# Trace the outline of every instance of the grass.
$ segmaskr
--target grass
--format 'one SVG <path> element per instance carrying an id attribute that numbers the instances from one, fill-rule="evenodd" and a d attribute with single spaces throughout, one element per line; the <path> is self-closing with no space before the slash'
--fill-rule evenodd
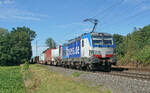
<path id="1" fill-rule="evenodd" d="M 24 84 L 22 78 L 22 76 L 20 70 L 20 66 L 11 66 L 9 67 L 0 67 L 0 93 L 25 93 L 26 92 L 25 89 Z"/>
<path id="2" fill-rule="evenodd" d="M 30 65 L 29 70 L 29 71 L 24 72 L 25 85 L 27 90 L 27 93 L 100 93 L 97 89 L 88 87 L 88 86 L 81 82 L 76 82 L 76 78 L 72 77 L 67 77 L 62 75 L 55 72 L 53 72 L 49 70 L 43 66 L 39 65 Z M 77 76 L 80 74 L 75 73 L 75 76 Z"/>
<path id="3" fill-rule="evenodd" d="M 111 93 L 109 90 L 105 92 L 100 92 L 98 91 L 99 87 L 87 87 L 89 86 L 82 82 L 77 82 L 77 78 L 75 77 L 79 77 L 81 73 L 77 72 L 75 72 L 69 77 L 68 75 L 67 77 L 57 73 L 51 71 L 44 66 L 35 64 L 36 65 L 31 65 L 25 64 L 21 66 L 14 66 L 4 67 L 0 67 L 0 93 Z"/>
<path id="4" fill-rule="evenodd" d="M 78 77 L 82 74 L 78 72 L 74 72 L 72 75 L 74 76 L 72 77 Z"/>
<path id="5" fill-rule="evenodd" d="M 81 73 L 77 72 L 75 72 L 69 77 L 68 75 L 67 77 L 62 75 L 55 72 L 53 72 L 41 65 L 31 65 L 25 64 L 21 66 L 14 66 L 4 67 L 0 67 L 0 93 L 111 93 L 109 90 L 104 92 L 100 92 L 98 91 L 101 86 L 93 87 L 88 87 L 88 85 L 82 82 L 76 82 L 78 81 L 76 77 L 79 77 Z"/>
<path id="6" fill-rule="evenodd" d="M 113 93 L 108 89 L 107 88 L 106 93 Z"/>

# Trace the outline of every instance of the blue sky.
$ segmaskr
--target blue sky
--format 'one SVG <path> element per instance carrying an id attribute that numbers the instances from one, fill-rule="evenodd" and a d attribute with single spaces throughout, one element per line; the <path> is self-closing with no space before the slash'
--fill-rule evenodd
<path id="1" fill-rule="evenodd" d="M 84 19 L 93 17 L 99 20 L 99 24 L 96 30 L 98 32 L 105 32 L 113 34 L 115 33 L 123 35 L 125 35 L 132 32 L 134 27 L 138 28 L 150 24 L 150 0 L 0 0 L 0 27 L 7 28 L 10 32 L 12 28 L 12 27 L 25 26 L 29 27 L 30 28 L 35 31 L 36 31 L 37 35 L 36 39 L 32 42 L 33 49 L 33 53 L 35 56 L 35 42 L 37 39 L 39 45 L 38 50 L 38 54 L 39 54 L 47 47 L 43 47 L 45 46 L 45 41 L 48 37 L 52 37 L 57 43 L 58 44 L 62 44 L 68 40 L 80 35 L 85 32 L 86 32 L 90 31 L 93 25 L 93 24 L 87 22 L 87 23 L 83 22 Z"/>

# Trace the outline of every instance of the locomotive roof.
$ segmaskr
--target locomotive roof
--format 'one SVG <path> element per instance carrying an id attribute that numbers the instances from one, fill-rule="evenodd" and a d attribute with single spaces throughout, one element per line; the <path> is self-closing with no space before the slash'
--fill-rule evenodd
<path id="1" fill-rule="evenodd" d="M 113 36 L 111 34 L 102 32 L 91 32 L 91 35 L 98 35 L 109 36 Z"/>
<path id="2" fill-rule="evenodd" d="M 66 45 L 81 39 L 81 37 L 88 34 L 94 35 L 98 35 L 101 36 L 99 35 L 106 36 L 113 36 L 111 34 L 102 32 L 92 32 L 88 33 L 85 33 L 80 36 L 77 37 L 73 39 L 68 40 L 68 43 L 65 43 L 62 45 L 66 46 Z"/>

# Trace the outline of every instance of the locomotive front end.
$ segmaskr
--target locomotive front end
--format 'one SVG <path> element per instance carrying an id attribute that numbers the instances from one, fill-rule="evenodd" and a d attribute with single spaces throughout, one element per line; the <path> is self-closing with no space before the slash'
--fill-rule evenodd
<path id="1" fill-rule="evenodd" d="M 96 60 L 92 62 L 96 62 L 94 63 L 98 62 L 99 63 L 95 65 L 101 65 L 107 68 L 107 69 L 112 67 L 111 66 L 111 65 L 115 65 L 116 63 L 114 52 L 115 45 L 114 43 L 113 36 L 111 34 L 103 33 L 91 33 L 91 37 L 92 45 L 91 49 L 89 51 L 89 56 L 90 56 L 94 59 L 98 59 L 98 61 Z"/>
<path id="2" fill-rule="evenodd" d="M 114 41 L 112 35 L 108 34 L 104 33 L 106 34 L 102 33 L 93 33 L 91 36 L 92 42 L 92 46 L 93 46 L 91 51 L 90 49 L 90 55 L 93 55 L 94 57 L 103 58 L 109 58 L 113 57 L 114 53 L 114 48 L 115 46 Z"/>

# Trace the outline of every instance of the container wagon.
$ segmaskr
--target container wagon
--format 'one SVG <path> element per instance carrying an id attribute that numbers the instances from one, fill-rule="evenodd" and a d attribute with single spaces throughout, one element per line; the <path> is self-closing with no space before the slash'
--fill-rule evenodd
<path id="1" fill-rule="evenodd" d="M 39 60 L 40 65 L 41 64 L 45 62 L 45 54 L 43 52 L 41 55 L 40 53 Z"/>
<path id="2" fill-rule="evenodd" d="M 52 64 L 51 61 L 51 55 L 52 49 L 50 48 L 48 49 L 43 52 L 44 54 L 44 60 L 43 64 L 47 64 L 51 65 Z"/>
<path id="3" fill-rule="evenodd" d="M 51 58 L 50 56 L 52 64 L 53 65 L 57 66 L 62 64 L 61 61 L 62 63 L 61 58 L 61 46 L 58 46 L 60 47 L 56 49 L 52 49 L 51 52 Z"/>

